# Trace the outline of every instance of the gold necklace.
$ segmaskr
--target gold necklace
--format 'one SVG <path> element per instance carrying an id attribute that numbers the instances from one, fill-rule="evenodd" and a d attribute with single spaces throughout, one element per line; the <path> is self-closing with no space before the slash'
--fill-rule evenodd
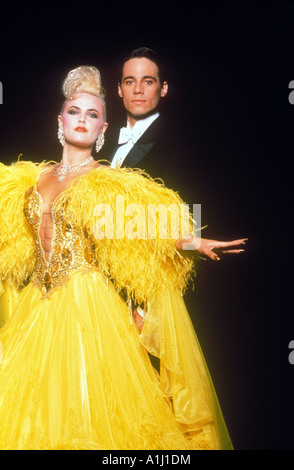
<path id="1" fill-rule="evenodd" d="M 64 181 L 63 180 L 67 174 L 74 174 L 80 169 L 89 163 L 93 160 L 93 156 L 91 156 L 81 162 L 71 165 L 68 163 L 65 165 L 61 164 L 63 163 L 61 162 L 54 168 L 53 173 L 54 176 L 58 176 L 58 182 Z"/>

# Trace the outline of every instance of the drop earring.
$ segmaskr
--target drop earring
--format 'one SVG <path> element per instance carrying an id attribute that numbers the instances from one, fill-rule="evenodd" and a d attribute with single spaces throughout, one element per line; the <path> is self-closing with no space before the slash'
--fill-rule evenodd
<path id="1" fill-rule="evenodd" d="M 104 135 L 104 133 L 100 133 L 96 141 L 96 145 L 95 148 L 97 153 L 98 153 L 104 144 L 105 140 Z"/>
<path id="2" fill-rule="evenodd" d="M 58 139 L 62 146 L 64 146 L 65 142 L 64 132 L 62 127 L 59 127 L 58 130 Z"/>

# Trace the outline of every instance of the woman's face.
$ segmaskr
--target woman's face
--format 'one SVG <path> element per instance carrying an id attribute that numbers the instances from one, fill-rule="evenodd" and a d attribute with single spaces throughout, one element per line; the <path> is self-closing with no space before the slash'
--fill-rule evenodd
<path id="1" fill-rule="evenodd" d="M 87 93 L 81 93 L 66 102 L 63 110 L 62 115 L 58 116 L 59 125 L 63 127 L 65 140 L 68 143 L 84 148 L 91 148 L 96 140 L 99 134 L 106 131 L 107 125 L 104 119 L 104 106 L 102 102 L 99 98 Z"/>

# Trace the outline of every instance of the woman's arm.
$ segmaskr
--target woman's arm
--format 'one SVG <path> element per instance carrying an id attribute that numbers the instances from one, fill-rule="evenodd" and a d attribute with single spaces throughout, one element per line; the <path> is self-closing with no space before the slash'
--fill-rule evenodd
<path id="1" fill-rule="evenodd" d="M 222 242 L 220 241 L 201 238 L 196 237 L 192 234 L 188 234 L 184 239 L 179 240 L 176 244 L 176 249 L 184 251 L 196 251 L 200 254 L 217 261 L 220 260 L 219 253 L 228 254 L 236 254 L 246 251 L 242 248 L 237 248 L 246 244 L 247 239 L 245 238 L 229 241 Z"/>

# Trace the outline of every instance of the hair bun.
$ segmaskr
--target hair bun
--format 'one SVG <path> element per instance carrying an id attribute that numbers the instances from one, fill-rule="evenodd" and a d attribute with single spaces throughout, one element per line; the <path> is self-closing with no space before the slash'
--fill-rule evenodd
<path id="1" fill-rule="evenodd" d="M 101 81 L 101 76 L 99 71 L 96 67 L 92 66 L 79 66 L 69 72 L 66 78 L 63 83 L 62 88 L 63 93 L 66 99 L 71 99 L 75 94 L 80 93 L 88 93 L 103 99 L 105 96 L 105 91 L 102 86 Z"/>

